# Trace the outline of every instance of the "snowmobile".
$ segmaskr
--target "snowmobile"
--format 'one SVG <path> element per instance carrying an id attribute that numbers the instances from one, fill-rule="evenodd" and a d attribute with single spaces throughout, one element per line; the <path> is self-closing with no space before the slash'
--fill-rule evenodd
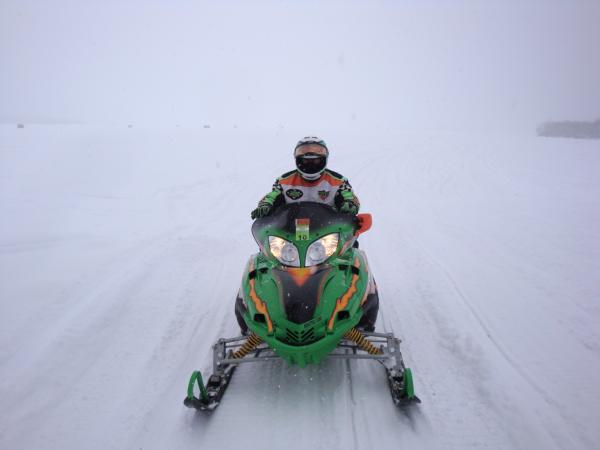
<path id="1" fill-rule="evenodd" d="M 190 378 L 184 404 L 189 407 L 204 411 L 214 410 L 219 404 L 235 370 L 240 364 L 280 359 L 301 366 L 318 363 L 326 358 L 359 359 L 370 359 L 381 363 L 385 368 L 393 402 L 399 406 L 420 401 L 415 394 L 412 373 L 405 365 L 400 350 L 400 340 L 391 333 L 374 332 L 379 303 L 377 287 L 364 252 L 358 248 L 357 237 L 372 227 L 371 214 L 348 215 L 339 213 L 327 205 L 311 202 L 289 203 L 277 208 L 268 216 L 255 220 L 252 226 L 252 233 L 261 251 L 251 256 L 243 272 L 242 284 L 235 302 L 235 314 L 241 330 L 241 336 L 220 339 L 213 345 L 213 371 L 205 384 L 200 371 L 194 371 Z M 199 392 L 195 394 L 196 384 Z"/>

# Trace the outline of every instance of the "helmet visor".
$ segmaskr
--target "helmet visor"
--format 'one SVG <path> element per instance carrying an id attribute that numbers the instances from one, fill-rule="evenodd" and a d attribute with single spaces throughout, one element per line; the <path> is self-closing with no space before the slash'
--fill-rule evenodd
<path id="1" fill-rule="evenodd" d="M 298 169 L 302 172 L 308 174 L 315 174 L 321 172 L 325 168 L 327 160 L 326 156 L 312 154 L 296 156 L 296 164 Z"/>
<path id="2" fill-rule="evenodd" d="M 294 152 L 294 156 L 299 157 L 297 156 L 305 155 L 309 153 L 326 157 L 328 156 L 328 152 L 327 148 L 318 144 L 311 143 L 307 144 L 304 144 L 297 147 Z"/>

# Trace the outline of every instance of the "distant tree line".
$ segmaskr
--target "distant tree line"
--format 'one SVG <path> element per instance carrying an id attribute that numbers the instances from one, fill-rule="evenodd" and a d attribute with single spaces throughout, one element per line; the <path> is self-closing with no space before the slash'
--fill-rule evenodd
<path id="1" fill-rule="evenodd" d="M 547 137 L 561 137 L 585 139 L 600 139 L 600 119 L 593 121 L 551 121 L 540 124 L 537 129 L 537 135 Z"/>

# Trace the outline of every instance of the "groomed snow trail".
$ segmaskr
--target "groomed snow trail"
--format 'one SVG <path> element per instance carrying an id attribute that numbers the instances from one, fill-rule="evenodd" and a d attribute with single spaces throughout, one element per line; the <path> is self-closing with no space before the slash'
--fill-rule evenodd
<path id="1" fill-rule="evenodd" d="M 247 257 L 256 250 L 250 234 L 249 212 L 276 176 L 290 169 L 294 134 L 207 130 L 123 130 L 52 126 L 0 130 L 0 448 L 14 449 L 201 448 L 230 449 L 299 448 L 346 449 L 447 448 L 592 449 L 600 439 L 593 415 L 600 404 L 596 375 L 600 373 L 599 298 L 600 242 L 599 180 L 594 171 L 600 161 L 594 142 L 545 139 L 432 134 L 381 136 L 328 135 L 332 153 L 330 167 L 349 177 L 366 211 L 373 214 L 374 226 L 361 240 L 379 285 L 382 304 L 377 328 L 398 334 L 407 365 L 412 367 L 422 405 L 403 412 L 392 405 L 382 368 L 373 363 L 332 361 L 302 369 L 277 362 L 238 369 L 219 409 L 212 415 L 197 414 L 181 405 L 191 370 L 211 371 L 211 344 L 219 337 L 237 333 L 232 304 Z M 260 141 L 265 159 L 254 159 L 248 148 Z"/>

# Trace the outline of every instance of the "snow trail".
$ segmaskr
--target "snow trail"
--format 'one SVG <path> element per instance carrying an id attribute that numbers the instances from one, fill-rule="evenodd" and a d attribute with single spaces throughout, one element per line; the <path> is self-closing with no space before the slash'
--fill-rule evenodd
<path id="1" fill-rule="evenodd" d="M 593 421 L 600 397 L 594 374 L 600 370 L 600 313 L 594 300 L 600 293 L 597 276 L 600 258 L 599 212 L 592 199 L 600 197 L 600 184 L 593 170 L 600 157 L 589 143 L 519 137 L 491 137 L 456 135 L 331 136 L 331 168 L 348 176 L 366 211 L 374 215 L 374 228 L 360 238 L 380 288 L 381 306 L 378 328 L 399 335 L 406 364 L 412 368 L 421 405 L 403 412 L 394 407 L 382 367 L 370 361 L 329 361 L 302 369 L 278 361 L 239 367 L 219 409 L 207 417 L 181 405 L 191 370 L 211 371 L 211 344 L 219 337 L 237 334 L 233 303 L 245 262 L 255 248 L 250 232 L 249 212 L 278 175 L 290 169 L 292 160 L 284 151 L 297 136 L 209 130 L 121 131 L 83 127 L 8 129 L 0 127 L 0 234 L 0 447 L 5 448 L 223 448 L 317 448 L 328 449 L 457 448 L 593 448 L 600 437 Z M 244 151 L 259 136 L 272 160 L 267 168 Z M 33 163 L 49 168 L 36 178 L 24 177 Z M 363 142 L 373 144 L 373 151 L 364 153 Z"/>

